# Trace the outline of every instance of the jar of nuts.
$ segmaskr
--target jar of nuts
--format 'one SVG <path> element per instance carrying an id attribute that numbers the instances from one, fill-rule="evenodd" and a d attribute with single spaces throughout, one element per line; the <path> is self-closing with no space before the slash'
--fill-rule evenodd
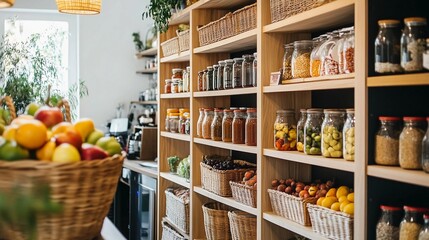
<path id="1" fill-rule="evenodd" d="M 307 119 L 304 128 L 304 153 L 311 155 L 321 155 L 321 128 L 323 120 L 323 110 L 321 109 L 307 109 Z"/>
<path id="2" fill-rule="evenodd" d="M 344 119 L 345 111 L 340 109 L 325 109 L 324 112 L 325 116 L 324 120 L 322 124 L 322 156 L 330 158 L 342 158 L 343 142 L 343 136 L 342 131 L 343 133 Z"/>
<path id="3" fill-rule="evenodd" d="M 422 151 L 422 141 L 425 133 L 421 126 L 425 123 L 425 119 L 420 117 L 404 117 L 404 127 L 400 135 L 399 140 L 399 163 L 401 168 L 408 169 L 421 169 Z"/>
<path id="4" fill-rule="evenodd" d="M 399 239 L 399 227 L 401 220 L 402 213 L 402 209 L 398 207 L 389 206 L 383 205 L 380 206 L 381 211 L 381 215 L 376 227 L 376 239 L 379 240 L 388 240 Z"/>
<path id="5" fill-rule="evenodd" d="M 400 240 L 413 240 L 418 239 L 419 234 L 423 224 L 423 214 L 429 210 L 427 209 L 408 206 L 404 206 L 404 210 L 405 212 L 404 217 L 400 224 L 400 228 L 399 237 Z"/>
<path id="6" fill-rule="evenodd" d="M 350 161 L 354 161 L 355 149 L 355 116 L 354 109 L 346 109 L 347 115 L 347 119 L 344 125 L 343 132 L 343 155 L 344 159 Z"/>
<path id="7" fill-rule="evenodd" d="M 424 225 L 420 232 L 418 240 L 428 240 L 429 238 L 429 214 L 424 214 L 423 219 L 424 217 Z"/>
<path id="8" fill-rule="evenodd" d="M 296 140 L 297 136 L 295 114 L 294 110 L 278 110 L 276 114 L 277 114 L 276 119 L 274 125 L 274 146 L 276 150 L 287 151 L 296 150 Z"/>
<path id="9" fill-rule="evenodd" d="M 292 56 L 292 77 L 295 78 L 303 78 L 310 77 L 310 55 L 313 48 L 313 41 L 311 40 L 303 40 L 301 41 L 295 41 L 294 44 L 294 50 Z"/>
<path id="10" fill-rule="evenodd" d="M 298 120 L 297 127 L 297 150 L 301 152 L 305 151 L 304 150 L 304 127 L 307 117 L 307 110 L 305 109 L 300 109 L 300 119 Z"/>

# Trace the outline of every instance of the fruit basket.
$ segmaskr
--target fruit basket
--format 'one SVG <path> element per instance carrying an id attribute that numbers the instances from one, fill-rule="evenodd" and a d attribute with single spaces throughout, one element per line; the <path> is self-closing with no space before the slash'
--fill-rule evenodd
<path id="1" fill-rule="evenodd" d="M 349 240 L 353 239 L 353 217 L 350 215 L 342 212 L 336 211 L 320 206 L 313 204 L 307 204 L 307 208 L 311 218 L 312 226 L 313 231 L 322 235 L 330 239 L 343 240 Z"/>
<path id="2" fill-rule="evenodd" d="M 242 184 L 239 182 L 230 181 L 230 185 L 232 193 L 232 197 L 233 197 L 235 201 L 239 202 L 252 207 L 256 208 L 256 195 L 257 191 L 256 188 Z"/>
<path id="3" fill-rule="evenodd" d="M 187 199 L 182 198 L 175 195 L 174 192 L 175 190 L 171 189 L 167 189 L 165 192 L 166 198 L 166 215 L 173 225 L 181 230 L 186 233 L 189 233 L 189 194 Z"/>
<path id="4" fill-rule="evenodd" d="M 202 206 L 204 219 L 204 223 L 206 236 L 208 240 L 220 240 L 218 239 L 227 240 L 232 239 L 231 236 L 229 220 L 228 215 L 228 211 L 232 211 L 232 208 L 218 202 L 210 202 L 212 203 L 207 203 Z"/>
<path id="5" fill-rule="evenodd" d="M 186 238 L 176 231 L 175 231 L 173 227 L 168 224 L 168 223 L 164 218 L 162 221 L 162 236 L 161 240 L 184 240 L 188 239 Z"/>
<path id="6" fill-rule="evenodd" d="M 242 211 L 235 210 L 233 211 L 228 212 L 228 216 L 229 218 L 231 235 L 233 240 L 250 239 L 255 239 L 257 238 L 256 233 L 256 227 L 257 229 L 256 222 L 256 216 L 247 213 Z"/>

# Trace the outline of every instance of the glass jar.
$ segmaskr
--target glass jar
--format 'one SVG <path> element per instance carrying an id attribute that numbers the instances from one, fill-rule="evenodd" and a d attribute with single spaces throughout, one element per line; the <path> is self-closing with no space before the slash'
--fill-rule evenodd
<path id="1" fill-rule="evenodd" d="M 206 68 L 204 71 L 203 69 L 202 83 L 203 87 L 203 91 L 208 91 L 208 85 L 207 87 L 208 82 L 207 79 L 208 71 Z"/>
<path id="2" fill-rule="evenodd" d="M 172 80 L 170 79 L 166 79 L 165 82 L 164 93 L 171 93 L 172 87 Z"/>
<path id="3" fill-rule="evenodd" d="M 242 64 L 244 60 L 243 58 L 234 58 L 233 71 L 233 88 L 241 88 L 242 86 Z"/>
<path id="4" fill-rule="evenodd" d="M 190 135 L 191 129 L 191 125 L 190 114 L 186 116 L 185 127 L 185 134 Z"/>
<path id="5" fill-rule="evenodd" d="M 429 214 L 424 214 L 423 219 L 424 217 L 424 224 L 419 234 L 419 236 L 418 240 L 429 240 Z"/>
<path id="6" fill-rule="evenodd" d="M 184 92 L 183 89 L 183 81 L 184 80 L 180 79 L 178 81 L 178 92 L 180 93 Z"/>
<path id="7" fill-rule="evenodd" d="M 179 133 L 184 134 L 185 134 L 186 128 L 185 124 L 186 120 L 189 115 L 189 112 L 182 112 L 184 113 L 180 113 L 179 118 Z"/>
<path id="8" fill-rule="evenodd" d="M 245 130 L 246 114 L 246 110 L 236 109 L 238 110 L 234 110 L 234 117 L 232 123 L 232 143 L 237 144 L 244 144 L 245 142 Z"/>
<path id="9" fill-rule="evenodd" d="M 323 110 L 321 109 L 308 109 L 307 112 L 307 119 L 304 128 L 304 153 L 311 155 L 321 155 L 321 128 L 323 120 Z"/>
<path id="10" fill-rule="evenodd" d="M 320 76 L 320 67 L 321 63 L 320 54 L 320 47 L 322 44 L 326 39 L 327 35 L 325 34 L 326 35 L 322 35 L 314 39 L 314 47 L 311 53 L 310 58 L 310 69 L 311 69 L 310 73 L 311 77 L 316 77 Z"/>
<path id="11" fill-rule="evenodd" d="M 294 47 L 293 43 L 289 43 L 284 45 L 285 51 L 283 56 L 282 69 L 282 80 L 287 80 L 292 79 L 292 57 L 294 49 Z"/>
<path id="12" fill-rule="evenodd" d="M 299 152 L 303 152 L 304 150 L 304 127 L 307 117 L 307 110 L 305 109 L 300 109 L 300 117 L 297 124 L 297 149 Z"/>
<path id="13" fill-rule="evenodd" d="M 167 109 L 167 112 L 165 122 L 165 131 L 170 131 L 170 123 L 169 118 L 170 120 L 170 115 L 173 113 L 179 113 L 179 110 L 176 108 L 171 108 Z"/>
<path id="14" fill-rule="evenodd" d="M 213 120 L 214 116 L 214 113 L 212 108 L 208 108 L 204 109 L 204 119 L 202 123 L 202 137 L 205 139 L 211 139 L 211 124 Z"/>
<path id="15" fill-rule="evenodd" d="M 256 51 L 253 55 L 254 58 L 253 63 L 252 80 L 252 86 L 255 87 L 257 86 L 257 53 Z"/>
<path id="16" fill-rule="evenodd" d="M 325 109 L 324 112 L 325 116 L 322 125 L 322 156 L 329 158 L 341 158 L 343 153 L 343 131 L 345 115 L 345 111 L 340 109 Z"/>
<path id="17" fill-rule="evenodd" d="M 354 109 L 346 109 L 347 117 L 347 119 L 344 125 L 343 132 L 343 155 L 344 159 L 350 161 L 354 161 L 355 149 L 355 114 Z"/>
<path id="18" fill-rule="evenodd" d="M 243 55 L 242 70 L 242 74 L 241 78 L 242 82 L 242 87 L 252 87 L 253 85 L 253 63 L 254 59 L 252 55 Z"/>
<path id="19" fill-rule="evenodd" d="M 174 133 L 178 133 L 179 131 L 179 113 L 171 113 L 169 119 L 169 124 L 170 132 Z"/>
<path id="20" fill-rule="evenodd" d="M 228 60 L 225 60 L 225 63 L 223 75 L 223 85 L 224 89 L 232 89 L 233 87 L 233 68 L 234 60 L 230 59 L 226 59 Z"/>
<path id="21" fill-rule="evenodd" d="M 225 109 L 222 121 L 222 141 L 225 142 L 232 142 L 232 125 L 234 114 L 233 110 L 229 109 Z"/>
<path id="22" fill-rule="evenodd" d="M 203 81 L 204 83 L 203 78 L 203 71 L 199 71 L 198 74 L 198 91 L 204 91 L 203 86 Z"/>
<path id="23" fill-rule="evenodd" d="M 429 210 L 423 208 L 419 208 L 407 206 L 404 206 L 404 216 L 400 224 L 400 234 L 399 239 L 402 240 L 413 240 L 418 239 L 419 234 L 421 228 L 423 224 L 423 213 L 424 213 Z"/>
<path id="24" fill-rule="evenodd" d="M 179 83 L 181 79 L 172 79 L 171 92 L 172 93 L 179 93 Z"/>
<path id="25" fill-rule="evenodd" d="M 399 227 L 401 220 L 402 213 L 402 209 L 398 207 L 396 207 L 381 205 L 380 207 L 381 211 L 381 215 L 376 227 L 376 240 L 395 240 L 399 239 Z"/>
<path id="26" fill-rule="evenodd" d="M 221 141 L 222 139 L 222 125 L 223 111 L 220 109 L 215 109 L 214 112 L 214 116 L 213 120 L 211 124 L 211 139 L 215 141 Z"/>
<path id="27" fill-rule="evenodd" d="M 301 41 L 295 41 L 294 44 L 294 49 L 292 57 L 292 77 L 295 78 L 303 78 L 310 77 L 310 56 L 313 46 L 313 41 L 309 40 L 303 40 Z"/>
<path id="28" fill-rule="evenodd" d="M 347 36 L 346 36 L 348 32 L 351 29 L 345 28 L 342 29 L 338 31 L 339 35 L 339 37 L 335 45 L 336 45 L 335 49 L 337 50 L 332 52 L 337 55 L 338 63 L 338 74 L 343 74 L 344 72 L 344 51 L 343 53 L 344 44 L 346 40 Z"/>
<path id="29" fill-rule="evenodd" d="M 256 108 L 248 108 L 247 111 L 247 117 L 245 125 L 245 144 L 249 146 L 256 146 L 257 144 L 257 112 Z"/>
<path id="30" fill-rule="evenodd" d="M 379 20 L 378 23 L 379 27 L 379 31 L 376 39 L 375 40 L 375 72 L 380 73 L 397 73 L 402 71 L 400 63 L 400 41 L 399 37 L 401 33 L 399 27 L 400 22 L 397 20 Z"/>
<path id="31" fill-rule="evenodd" d="M 208 66 L 207 69 L 205 90 L 208 91 L 212 91 L 213 89 L 213 68 L 212 66 Z"/>
<path id="32" fill-rule="evenodd" d="M 191 73 L 191 68 L 189 65 L 184 72 L 186 72 L 186 77 L 184 79 L 183 86 L 184 92 L 188 92 L 190 91 L 189 87 L 190 89 Z"/>
<path id="33" fill-rule="evenodd" d="M 219 69 L 218 67 L 217 82 L 217 90 L 223 90 L 224 88 L 223 76 L 225 64 L 226 64 L 225 61 L 218 61 Z"/>
<path id="34" fill-rule="evenodd" d="M 426 18 L 414 17 L 412 18 L 405 18 L 404 21 L 405 26 L 404 27 L 401 38 L 401 65 L 405 72 L 410 72 L 419 71 L 423 70 L 423 54 L 425 50 L 426 36 Z"/>
<path id="35" fill-rule="evenodd" d="M 345 35 L 345 39 L 342 47 L 342 51 L 343 55 L 339 57 L 343 57 L 339 60 L 343 59 L 343 65 L 342 67 L 340 63 L 340 73 L 344 73 L 346 74 L 353 73 L 354 71 L 354 60 L 355 52 L 354 54 L 355 46 L 355 36 L 354 29 L 352 29 Z"/>
<path id="36" fill-rule="evenodd" d="M 422 141 L 422 166 L 423 170 L 427 173 L 429 173 L 429 127 L 428 127 L 425 135 Z M 429 126 L 429 117 L 427 117 L 427 120 Z"/>
<path id="37" fill-rule="evenodd" d="M 218 75 L 219 65 L 213 65 L 213 84 L 212 89 L 215 90 L 219 90 L 218 87 Z"/>
<path id="38" fill-rule="evenodd" d="M 426 119 L 419 117 L 404 117 L 404 126 L 399 138 L 399 163 L 401 168 L 408 169 L 421 169 L 422 155 L 422 141 L 425 134 L 421 127 Z"/>
<path id="39" fill-rule="evenodd" d="M 401 132 L 401 122 L 399 117 L 379 116 L 380 123 L 380 127 L 375 137 L 375 163 L 381 165 L 386 165 L 395 166 L 399 165 L 399 136 Z"/>
<path id="40" fill-rule="evenodd" d="M 196 132 L 197 137 L 203 138 L 202 132 L 202 128 L 204 117 L 204 108 L 199 108 L 199 117 L 197 123 L 197 134 Z"/>
<path id="41" fill-rule="evenodd" d="M 182 74 L 183 70 L 179 68 L 175 68 L 173 69 L 172 70 L 172 77 L 171 77 L 172 79 L 177 78 L 183 79 L 182 78 Z"/>
<path id="42" fill-rule="evenodd" d="M 429 70 L 429 38 L 427 38 L 426 41 L 426 49 L 423 55 L 423 67 L 427 70 Z"/>
<path id="43" fill-rule="evenodd" d="M 289 151 L 296 150 L 296 140 L 297 138 L 295 114 L 294 110 L 277 110 L 276 115 L 276 119 L 274 125 L 274 149 L 281 151 Z"/>
<path id="44" fill-rule="evenodd" d="M 333 47 L 334 49 L 335 45 L 340 38 L 339 37 L 339 33 L 338 31 L 334 31 L 328 35 L 328 39 L 322 44 L 320 48 L 321 64 L 321 69 L 320 74 L 321 76 L 326 75 L 334 75 L 339 73 L 339 69 L 338 56 L 335 51 L 334 53 L 333 51 Z"/>

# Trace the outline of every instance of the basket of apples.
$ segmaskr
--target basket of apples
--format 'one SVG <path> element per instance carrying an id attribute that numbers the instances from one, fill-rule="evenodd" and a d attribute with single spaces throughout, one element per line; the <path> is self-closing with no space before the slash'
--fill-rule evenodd
<path id="1" fill-rule="evenodd" d="M 28 106 L 26 114 L 15 118 L 14 108 L 8 105 L 10 121 L 3 121 L 6 126 L 1 130 L 0 143 L 0 193 L 14 195 L 14 187 L 19 186 L 22 192 L 29 192 L 37 186 L 47 186 L 49 193 L 46 202 L 51 201 L 58 205 L 60 209 L 59 213 L 39 215 L 38 211 L 43 202 L 39 205 L 29 207 L 28 215 L 38 221 L 34 229 L 38 236 L 31 239 L 92 239 L 100 234 L 103 222 L 108 212 L 115 193 L 124 158 L 120 144 L 114 138 L 104 137 L 104 133 L 94 128 L 94 122 L 90 119 L 81 119 L 73 123 L 70 122 L 70 112 L 67 101 L 62 101 L 59 105 L 65 107 L 65 117 L 60 107 L 41 106 L 43 107 Z M 21 219 L 17 219 L 13 219 L 0 227 L 0 239 L 30 239 L 22 229 Z"/>

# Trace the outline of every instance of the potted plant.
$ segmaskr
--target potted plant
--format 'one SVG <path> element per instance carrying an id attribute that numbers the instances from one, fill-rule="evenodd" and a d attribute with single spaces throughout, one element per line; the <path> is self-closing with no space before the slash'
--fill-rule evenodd
<path id="1" fill-rule="evenodd" d="M 148 4 L 147 9 L 143 14 L 143 18 L 152 18 L 154 21 L 154 27 L 156 31 L 162 33 L 167 31 L 169 26 L 169 21 L 171 17 L 173 12 L 178 9 L 184 9 L 187 3 L 183 0 L 150 0 L 149 6 Z"/>

